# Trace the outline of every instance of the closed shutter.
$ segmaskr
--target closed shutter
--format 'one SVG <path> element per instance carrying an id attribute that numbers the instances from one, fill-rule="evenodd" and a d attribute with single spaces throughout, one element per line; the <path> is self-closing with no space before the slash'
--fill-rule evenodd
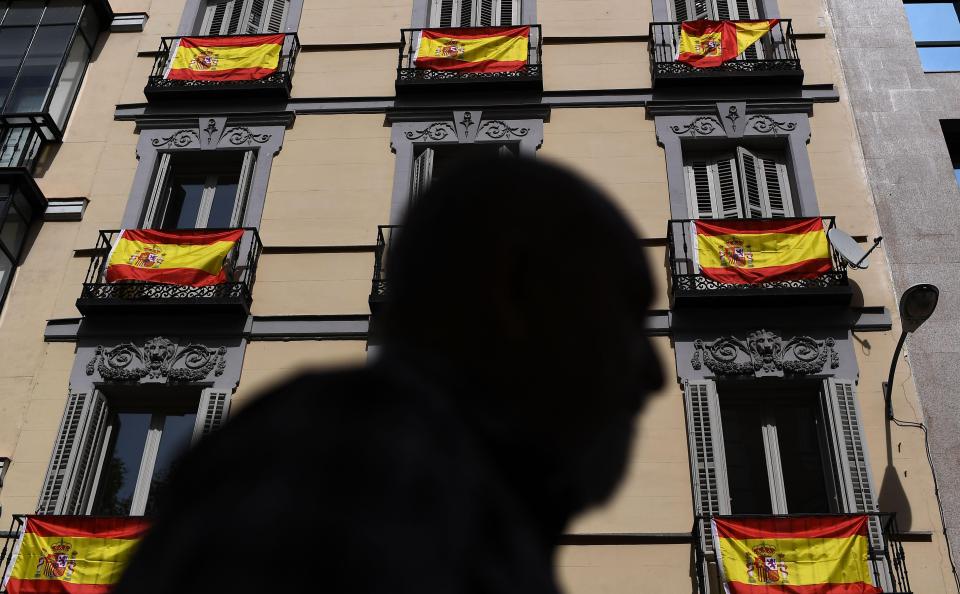
<path id="1" fill-rule="evenodd" d="M 501 26 L 517 25 L 520 24 L 520 16 L 521 8 L 520 4 L 521 0 L 499 0 L 499 10 L 498 21 Z"/>
<path id="2" fill-rule="evenodd" d="M 465 27 L 488 26 L 506 26 L 520 24 L 521 0 L 431 0 L 429 27 Z"/>
<path id="3" fill-rule="evenodd" d="M 842 497 L 843 513 L 869 513 L 877 511 L 876 503 L 865 442 L 863 436 L 854 381 L 830 378 L 824 381 L 828 403 L 827 408 L 831 423 L 831 439 L 842 485 Z M 872 517 L 870 525 L 871 544 L 879 549 L 881 541 L 881 532 L 878 520 Z"/>
<path id="4" fill-rule="evenodd" d="M 37 509 L 38 514 L 72 514 L 83 513 L 94 477 L 93 467 L 98 459 L 106 426 L 107 406 L 103 396 L 94 392 L 71 392 L 68 397 L 64 413 L 49 464 Z"/>
<path id="5" fill-rule="evenodd" d="M 435 151 L 431 148 L 427 148 L 414 160 L 413 175 L 411 193 L 411 200 L 415 200 L 423 196 L 429 188 L 431 182 L 433 170 L 433 164 Z"/>
<path id="6" fill-rule="evenodd" d="M 464 27 L 474 26 L 474 16 L 476 15 L 476 11 L 474 11 L 474 3 L 478 0 L 460 0 L 460 4 L 458 12 L 459 18 L 455 26 Z"/>
<path id="7" fill-rule="evenodd" d="M 691 467 L 695 513 L 700 515 L 730 514 L 730 504 L 725 470 L 726 466 L 719 404 L 714 381 L 705 380 L 701 381 L 687 381 L 685 388 L 685 402 L 687 422 L 688 443 Z M 709 523 L 704 521 L 702 537 L 704 550 L 710 553 L 713 549 Z"/>
<path id="8" fill-rule="evenodd" d="M 263 22 L 265 4 L 265 0 L 247 0 L 247 13 L 244 21 L 243 32 L 247 34 L 255 34 L 260 33 Z"/>
<path id="9" fill-rule="evenodd" d="M 759 18 L 755 0 L 710 0 L 707 9 L 712 19 L 719 20 L 755 20 Z"/>
<path id="10" fill-rule="evenodd" d="M 289 0 L 269 0 L 266 7 L 264 24 L 261 30 L 265 33 L 279 33 L 284 31 L 285 22 L 289 7 Z"/>
<path id="11" fill-rule="evenodd" d="M 716 157 L 692 159 L 685 165 L 687 192 L 691 212 L 694 218 L 716 219 L 721 218 L 738 218 L 743 216 L 740 195 L 741 191 L 735 158 L 729 154 Z"/>
<path id="12" fill-rule="evenodd" d="M 674 0 L 673 4 L 675 21 L 689 21 L 701 19 L 710 18 L 712 11 L 711 6 L 713 0 Z"/>
<path id="13" fill-rule="evenodd" d="M 781 218 L 793 215 L 792 201 L 789 182 L 785 164 L 777 157 L 756 153 L 741 147 L 737 151 L 739 170 L 745 205 L 746 216 L 750 218 Z"/>
<path id="14" fill-rule="evenodd" d="M 203 390 L 198 409 L 192 441 L 195 442 L 219 429 L 226 421 L 229 413 L 230 399 L 230 392 L 211 388 Z"/>
<path id="15" fill-rule="evenodd" d="M 431 10 L 429 22 L 429 27 L 453 27 L 454 3 L 459 4 L 459 0 L 431 0 Z"/>

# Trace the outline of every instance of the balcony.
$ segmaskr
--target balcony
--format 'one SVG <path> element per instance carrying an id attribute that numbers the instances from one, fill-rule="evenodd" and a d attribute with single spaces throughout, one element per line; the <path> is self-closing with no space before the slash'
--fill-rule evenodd
<path id="1" fill-rule="evenodd" d="M 690 306 L 700 307 L 719 306 L 793 305 L 800 304 L 839 305 L 849 304 L 852 297 L 852 290 L 848 281 L 846 263 L 830 244 L 831 270 L 815 278 L 748 284 L 729 284 L 720 282 L 702 275 L 695 262 L 696 240 L 692 219 L 675 219 L 668 222 L 667 241 L 667 255 L 671 273 L 669 290 L 672 308 Z M 833 217 L 822 217 L 824 231 L 836 226 Z M 794 219 L 775 219 L 779 221 L 789 221 Z"/>
<path id="2" fill-rule="evenodd" d="M 166 74 L 176 53 L 181 37 L 162 37 L 160 45 L 144 93 L 149 101 L 162 101 L 203 100 L 228 94 L 233 98 L 243 97 L 274 98 L 290 98 L 295 62 L 300 49 L 299 41 L 296 33 L 284 34 L 284 41 L 281 51 L 277 70 L 268 76 L 255 80 L 167 80 Z M 217 39 L 218 35 L 201 37 L 192 36 L 191 39 Z"/>
<path id="3" fill-rule="evenodd" d="M 867 561 L 872 583 L 880 588 L 883 594 L 912 594 L 909 582 L 901 536 L 894 513 L 869 513 L 865 514 L 818 514 L 822 516 L 830 516 L 842 520 L 864 515 L 869 517 L 868 557 Z M 711 531 L 711 518 L 707 516 L 699 516 L 694 520 L 693 545 L 695 549 L 695 578 L 698 594 L 720 594 L 725 591 L 719 575 Z M 772 529 L 777 530 L 777 520 L 797 519 L 805 514 L 793 514 L 789 516 L 718 516 L 717 519 L 764 519 Z M 780 587 L 775 585 L 770 587 L 779 591 Z"/>
<path id="4" fill-rule="evenodd" d="M 140 314 L 171 313 L 223 314 L 248 315 L 252 301 L 252 292 L 258 260 L 263 248 L 256 228 L 245 228 L 243 236 L 226 258 L 224 264 L 228 280 L 224 283 L 198 287 L 172 284 L 145 282 L 106 282 L 106 267 L 110 252 L 119 238 L 120 230 L 101 231 L 97 245 L 91 252 L 91 260 L 83 286 L 81 295 L 76 304 L 79 311 L 86 316 L 136 313 Z"/>
<path id="5" fill-rule="evenodd" d="M 398 225 L 380 225 L 378 229 L 372 285 L 369 301 L 371 312 L 375 313 L 386 299 L 388 283 L 387 262 L 391 241 L 402 226 Z"/>
<path id="6" fill-rule="evenodd" d="M 654 22 L 650 24 L 649 54 L 653 87 L 659 89 L 695 85 L 727 83 L 741 84 L 753 80 L 767 84 L 793 85 L 799 87 L 802 83 L 804 74 L 802 70 L 791 20 L 783 18 L 770 32 L 754 45 L 754 49 L 749 49 L 735 59 L 714 68 L 699 68 L 677 61 L 681 22 Z"/>
<path id="7" fill-rule="evenodd" d="M 420 34 L 425 29 L 401 29 L 401 42 L 395 87 L 398 96 L 436 91 L 440 86 L 452 91 L 493 91 L 497 92 L 510 91 L 542 92 L 543 86 L 541 63 L 542 53 L 541 25 L 530 25 L 530 32 L 528 40 L 528 63 L 519 70 L 510 72 L 472 72 L 440 71 L 415 67 L 415 62 Z"/>

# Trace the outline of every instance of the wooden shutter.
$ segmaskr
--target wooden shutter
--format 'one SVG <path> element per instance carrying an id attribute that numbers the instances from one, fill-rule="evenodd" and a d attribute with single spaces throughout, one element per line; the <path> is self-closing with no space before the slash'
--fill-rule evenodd
<path id="1" fill-rule="evenodd" d="M 731 513 L 726 473 L 726 466 L 719 403 L 714 382 L 709 380 L 687 381 L 685 387 L 685 402 L 687 422 L 688 444 L 691 466 L 695 513 L 703 515 Z M 701 536 L 703 549 L 709 552 L 713 549 L 709 523 L 705 522 Z"/>
<path id="2" fill-rule="evenodd" d="M 264 22 L 261 30 L 265 33 L 277 33 L 284 32 L 285 22 L 289 7 L 289 0 L 268 0 L 266 7 Z"/>
<path id="3" fill-rule="evenodd" d="M 792 200 L 786 166 L 782 159 L 774 156 L 757 153 L 741 147 L 736 150 L 744 200 L 746 216 L 750 218 L 781 218 L 793 215 Z"/>
<path id="4" fill-rule="evenodd" d="M 675 21 L 684 21 L 710 18 L 712 12 L 711 8 L 712 0 L 674 0 L 673 4 Z"/>
<path id="5" fill-rule="evenodd" d="M 245 4 L 247 4 L 244 19 L 244 23 L 241 29 L 243 33 L 250 34 L 256 34 L 262 31 L 265 3 L 266 0 L 246 0 Z"/>
<path id="6" fill-rule="evenodd" d="M 415 200 L 423 196 L 429 188 L 431 182 L 433 170 L 433 164 L 435 151 L 431 148 L 427 148 L 414 160 L 413 176 L 411 192 L 411 200 Z"/>
<path id="7" fill-rule="evenodd" d="M 230 401 L 230 392 L 211 388 L 203 390 L 198 409 L 192 441 L 194 443 L 203 437 L 210 434 L 219 429 L 225 423 L 229 413 Z"/>
<path id="8" fill-rule="evenodd" d="M 431 7 L 429 23 L 429 27 L 449 27 L 453 26 L 455 9 L 454 4 L 459 4 L 459 0 L 431 0 Z"/>
<path id="9" fill-rule="evenodd" d="M 498 0 L 499 13 L 497 17 L 497 22 L 502 26 L 516 25 L 520 24 L 521 10 L 521 0 Z"/>
<path id="10" fill-rule="evenodd" d="M 95 469 L 106 428 L 108 412 L 106 402 L 101 394 L 94 392 L 71 392 L 68 398 L 43 486 L 37 512 L 41 514 L 79 514 L 85 511 L 95 473 Z"/>
<path id="11" fill-rule="evenodd" d="M 691 160 L 685 165 L 687 192 L 692 218 L 738 218 L 743 216 L 740 195 L 741 191 L 735 158 L 726 154 L 716 157 L 696 158 Z"/>

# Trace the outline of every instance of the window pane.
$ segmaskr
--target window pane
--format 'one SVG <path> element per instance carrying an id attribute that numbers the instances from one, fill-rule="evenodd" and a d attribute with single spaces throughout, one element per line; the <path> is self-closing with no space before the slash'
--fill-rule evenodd
<path id="1" fill-rule="evenodd" d="M 61 129 L 64 124 L 77 91 L 89 57 L 89 48 L 81 36 L 77 36 L 74 41 L 70 52 L 50 104 L 49 112 Z"/>
<path id="2" fill-rule="evenodd" d="M 34 25 L 38 24 L 43 12 L 44 4 L 44 0 L 23 0 L 15 3 L 7 13 L 6 17 L 3 22 L 3 26 L 16 25 Z"/>
<path id="3" fill-rule="evenodd" d="M 772 514 L 772 506 L 766 464 L 761 419 L 761 407 L 753 403 L 725 403 L 721 398 L 721 415 L 727 466 L 727 471 L 732 513 L 737 514 Z"/>
<path id="4" fill-rule="evenodd" d="M 73 33 L 74 27 L 60 25 L 39 28 L 25 60 L 10 100 L 3 110 L 7 113 L 20 113 L 41 111 L 68 44 Z"/>
<path id="5" fill-rule="evenodd" d="M 792 514 L 797 513 L 827 513 L 831 511 L 828 497 L 820 443 L 821 436 L 818 428 L 817 411 L 812 403 L 781 402 L 776 405 L 776 420 L 781 466 L 787 503 L 787 511 Z"/>
<path id="6" fill-rule="evenodd" d="M 34 30 L 30 28 L 2 28 L 0 32 L 0 106 L 2 106 L 10 91 L 33 34 Z"/>
<path id="7" fill-rule="evenodd" d="M 921 61 L 924 71 L 930 72 L 947 71 L 960 71 L 960 47 L 922 47 L 918 49 Z"/>
<path id="8" fill-rule="evenodd" d="M 57 24 L 77 24 L 83 5 L 82 0 L 50 0 L 41 22 L 42 25 Z"/>
<path id="9" fill-rule="evenodd" d="M 14 265 L 11 259 L 0 249 L 0 306 L 2 306 L 4 298 L 14 270 Z"/>
<path id="10" fill-rule="evenodd" d="M 0 222 L 0 241 L 7 250 L 16 257 L 19 253 L 26 235 L 27 227 L 27 222 L 12 204 L 4 221 Z"/>
<path id="11" fill-rule="evenodd" d="M 174 177 L 171 181 L 168 204 L 160 227 L 166 229 L 190 229 L 195 228 L 201 204 L 205 178 L 199 175 L 182 175 Z"/>
<path id="12" fill-rule="evenodd" d="M 105 461 L 100 480 L 99 495 L 93 510 L 95 515 L 129 515 L 152 414 L 148 413 L 120 413 L 114 417 L 113 429 L 114 439 L 112 449 Z"/>
<path id="13" fill-rule="evenodd" d="M 155 463 L 145 514 L 149 516 L 156 512 L 158 503 L 162 498 L 169 479 L 181 455 L 190 445 L 196 417 L 195 413 L 180 415 L 169 415 L 165 417 L 157 457 Z"/>
<path id="14" fill-rule="evenodd" d="M 953 3 L 909 3 L 904 5 L 914 39 L 918 41 L 943 41 L 960 40 L 960 21 Z"/>
<path id="15" fill-rule="evenodd" d="M 212 206 L 207 225 L 208 228 L 229 227 L 231 224 L 231 220 L 239 182 L 239 175 L 230 176 L 222 175 L 218 179 Z"/>

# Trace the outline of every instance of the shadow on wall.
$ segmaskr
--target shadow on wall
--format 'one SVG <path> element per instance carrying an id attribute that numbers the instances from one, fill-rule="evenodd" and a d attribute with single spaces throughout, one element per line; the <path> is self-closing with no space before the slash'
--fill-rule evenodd
<path id="1" fill-rule="evenodd" d="M 910 531 L 912 524 L 912 513 L 909 502 L 898 471 L 893 462 L 893 449 L 890 422 L 886 422 L 886 432 L 887 462 L 878 497 L 879 511 L 896 513 L 897 525 L 901 531 Z"/>

